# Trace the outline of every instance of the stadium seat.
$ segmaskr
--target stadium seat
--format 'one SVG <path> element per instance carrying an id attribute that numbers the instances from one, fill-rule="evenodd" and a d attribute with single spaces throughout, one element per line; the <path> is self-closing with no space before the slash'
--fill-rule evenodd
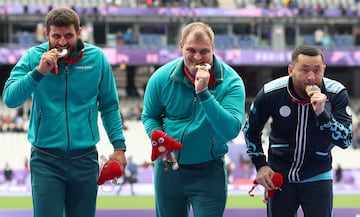
<path id="1" fill-rule="evenodd" d="M 312 36 L 311 34 L 309 35 L 304 35 L 304 44 L 312 45 L 316 45 L 315 39 L 313 34 Z"/>
<path id="2" fill-rule="evenodd" d="M 163 41 L 163 36 L 160 34 L 141 34 L 139 37 L 139 44 L 142 48 L 147 49 L 156 49 L 163 48 L 165 47 L 165 43 Z"/>
<path id="3" fill-rule="evenodd" d="M 215 35 L 214 41 L 216 49 L 231 49 L 235 48 L 236 44 L 235 43 L 234 37 L 229 35 Z"/>
<path id="4" fill-rule="evenodd" d="M 238 45 L 239 48 L 244 49 L 254 49 L 258 48 L 258 45 L 254 36 L 247 34 L 239 34 L 241 35 L 237 35 L 236 38 Z"/>
<path id="5" fill-rule="evenodd" d="M 350 50 L 355 49 L 355 47 L 352 40 L 352 36 L 350 35 L 334 35 L 333 38 L 333 45 L 334 49 L 339 50 Z"/>

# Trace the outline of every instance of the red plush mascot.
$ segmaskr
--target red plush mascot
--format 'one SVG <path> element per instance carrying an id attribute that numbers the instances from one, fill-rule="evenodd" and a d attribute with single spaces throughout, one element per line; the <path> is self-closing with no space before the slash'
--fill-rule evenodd
<path id="1" fill-rule="evenodd" d="M 158 130 L 154 130 L 151 136 L 152 149 L 151 160 L 154 161 L 160 157 L 162 158 L 165 164 L 165 168 L 166 172 L 169 168 L 167 162 L 173 162 L 172 168 L 175 170 L 178 168 L 178 163 L 176 159 L 176 157 L 173 151 L 178 150 L 182 148 L 182 144 L 169 136 L 165 132 Z"/>
<path id="2" fill-rule="evenodd" d="M 276 172 L 275 171 L 274 177 L 273 175 L 272 181 L 275 186 L 276 189 L 272 190 L 265 190 L 264 195 L 264 197 L 263 202 L 266 203 L 268 202 L 268 199 L 273 197 L 276 191 L 277 190 L 281 190 L 281 186 L 283 185 L 283 178 L 281 174 Z M 252 188 L 249 192 L 250 197 L 255 195 L 251 193 L 259 183 L 258 184 L 256 180 L 254 180 L 253 183 L 254 184 Z"/>
<path id="3" fill-rule="evenodd" d="M 100 185 L 104 184 L 106 181 L 115 179 L 116 178 L 121 177 L 123 173 L 123 170 L 119 162 L 115 161 L 110 161 L 102 167 L 99 178 L 98 179 L 97 184 Z"/>

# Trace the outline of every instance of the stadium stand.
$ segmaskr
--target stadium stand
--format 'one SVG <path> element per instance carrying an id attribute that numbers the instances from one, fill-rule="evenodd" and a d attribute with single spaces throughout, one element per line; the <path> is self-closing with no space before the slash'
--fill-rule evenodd
<path id="1" fill-rule="evenodd" d="M 238 47 L 244 49 L 256 49 L 260 47 L 255 36 L 248 34 L 239 34 L 241 35 L 236 35 L 235 37 L 238 44 Z"/>
<path id="2" fill-rule="evenodd" d="M 160 49 L 165 48 L 164 37 L 163 35 L 159 34 L 142 34 L 138 37 L 140 37 L 139 46 L 144 49 L 149 49 L 151 50 L 156 49 Z"/>
<path id="3" fill-rule="evenodd" d="M 232 49 L 236 47 L 238 47 L 235 41 L 234 36 L 230 35 L 216 35 L 214 43 L 215 43 L 215 47 L 219 48 L 220 49 Z"/>
<path id="4" fill-rule="evenodd" d="M 352 36 L 350 35 L 334 35 L 332 39 L 333 43 L 333 49 L 336 50 L 351 50 L 355 49 Z"/>

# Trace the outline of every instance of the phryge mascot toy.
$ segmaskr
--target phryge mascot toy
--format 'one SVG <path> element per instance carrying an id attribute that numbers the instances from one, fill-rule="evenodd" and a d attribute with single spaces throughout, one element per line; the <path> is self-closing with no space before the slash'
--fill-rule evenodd
<path id="1" fill-rule="evenodd" d="M 281 190 L 281 186 L 283 185 L 283 178 L 281 174 L 276 172 L 275 172 L 273 177 L 272 180 L 273 184 L 275 185 L 275 189 L 273 190 L 266 190 L 264 191 L 264 195 L 263 202 L 266 203 L 268 202 L 269 198 L 272 198 L 277 190 Z M 249 192 L 250 197 L 255 195 L 251 193 L 258 184 L 256 180 L 254 180 L 253 183 L 254 184 L 252 188 Z"/>
<path id="2" fill-rule="evenodd" d="M 100 185 L 104 184 L 105 182 L 109 180 L 113 180 L 113 183 L 116 183 L 116 179 L 122 176 L 123 172 L 123 170 L 119 162 L 115 161 L 110 161 L 106 163 L 105 163 L 102 168 L 98 179 L 97 184 Z M 107 161 L 107 159 L 103 159 L 106 160 L 103 162 Z"/>
<path id="3" fill-rule="evenodd" d="M 182 148 L 182 144 L 169 136 L 164 132 L 160 130 L 155 130 L 154 132 L 153 130 L 151 137 L 152 149 L 151 160 L 154 161 L 160 157 L 164 162 L 165 166 L 165 171 L 169 171 L 169 162 L 172 162 L 172 169 L 175 170 L 179 167 L 174 150 L 179 150 Z"/>
<path id="4" fill-rule="evenodd" d="M 182 143 L 178 142 L 169 136 L 165 132 L 158 130 L 154 130 L 151 136 L 152 149 L 151 160 L 154 161 L 159 158 L 159 157 L 163 159 L 165 166 L 165 170 L 168 171 L 169 169 L 169 162 L 172 162 L 172 169 L 175 170 L 179 167 L 176 157 L 174 150 L 178 150 L 182 148 Z M 101 170 L 98 180 L 97 184 L 100 185 L 104 184 L 107 180 L 113 180 L 113 181 L 122 176 L 123 170 L 118 162 L 114 161 L 109 162 L 105 163 Z M 105 162 L 108 159 L 104 159 Z"/>

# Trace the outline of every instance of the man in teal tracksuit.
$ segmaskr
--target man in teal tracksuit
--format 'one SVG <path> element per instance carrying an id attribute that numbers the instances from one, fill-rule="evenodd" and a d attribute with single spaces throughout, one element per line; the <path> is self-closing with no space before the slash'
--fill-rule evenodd
<path id="1" fill-rule="evenodd" d="M 30 164 L 33 204 L 35 217 L 69 217 L 95 217 L 97 189 L 97 181 L 99 173 L 98 156 L 95 144 L 99 141 L 98 115 L 100 111 L 103 125 L 114 148 L 114 151 L 109 160 L 119 161 L 123 168 L 126 164 L 125 152 L 126 148 L 122 128 L 117 91 L 111 68 L 101 49 L 87 43 L 83 43 L 80 38 L 81 29 L 78 15 L 73 10 L 65 8 L 56 8 L 49 12 L 45 20 L 47 42 L 31 48 L 26 52 L 12 70 L 10 76 L 6 82 L 3 94 L 3 101 L 9 107 L 14 108 L 19 106 L 32 96 L 32 103 L 28 139 L 32 146 Z M 68 51 L 66 57 L 60 57 L 59 49 Z"/>
<path id="2" fill-rule="evenodd" d="M 182 149 L 175 152 L 176 157 L 179 164 L 179 168 L 164 170 L 165 163 L 160 158 L 155 161 L 155 169 L 154 173 L 155 185 L 156 209 L 157 217 L 188 217 L 191 205 L 195 217 L 222 217 L 225 208 L 227 193 L 227 178 L 224 157 L 228 150 L 227 142 L 236 137 L 241 129 L 244 117 L 245 91 L 243 81 L 232 68 L 214 56 L 214 33 L 208 25 L 198 22 L 190 24 L 184 28 L 179 46 L 183 56 L 164 65 L 153 74 L 147 85 L 145 93 L 142 120 L 147 133 L 150 137 L 155 129 L 163 131 L 169 136 L 182 143 Z M 210 64 L 208 68 L 205 63 Z"/>

